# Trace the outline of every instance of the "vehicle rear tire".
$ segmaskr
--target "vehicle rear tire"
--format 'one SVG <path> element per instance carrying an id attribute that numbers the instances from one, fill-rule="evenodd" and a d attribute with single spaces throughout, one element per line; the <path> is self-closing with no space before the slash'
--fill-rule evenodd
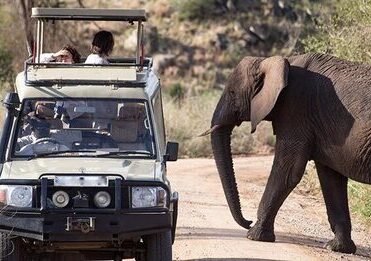
<path id="1" fill-rule="evenodd" d="M 5 261 L 25 261 L 26 259 L 27 254 L 26 253 L 26 249 L 22 246 L 24 245 L 22 239 L 19 237 L 12 236 L 8 234 L 0 232 L 0 260 Z"/>
<path id="2" fill-rule="evenodd" d="M 147 236 L 145 239 L 146 249 L 146 261 L 171 261 L 172 259 L 172 237 L 171 230 Z"/>

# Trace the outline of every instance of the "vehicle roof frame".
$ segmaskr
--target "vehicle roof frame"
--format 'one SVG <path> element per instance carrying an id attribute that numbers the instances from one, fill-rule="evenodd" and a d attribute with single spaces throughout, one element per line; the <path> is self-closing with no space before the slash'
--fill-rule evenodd
<path id="1" fill-rule="evenodd" d="M 32 14 L 30 18 L 37 19 L 36 36 L 36 43 L 34 53 L 35 62 L 40 64 L 40 56 L 43 52 L 44 38 L 44 22 L 50 21 L 61 20 L 98 21 L 126 21 L 132 24 L 137 21 L 137 36 L 136 59 L 136 63 L 140 64 L 143 57 L 143 22 L 147 21 L 145 10 L 139 9 L 105 9 L 71 8 L 32 8 Z"/>

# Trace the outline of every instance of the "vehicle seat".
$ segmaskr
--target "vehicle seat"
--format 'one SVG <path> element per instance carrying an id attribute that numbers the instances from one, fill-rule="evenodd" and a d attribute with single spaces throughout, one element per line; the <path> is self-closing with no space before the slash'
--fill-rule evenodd
<path id="1" fill-rule="evenodd" d="M 122 143 L 131 143 L 137 141 L 138 133 L 138 120 L 139 116 L 136 107 L 130 107 L 124 106 L 120 108 L 118 118 L 112 121 L 111 130 L 111 135 L 113 139 L 117 142 Z"/>
<path id="2" fill-rule="evenodd" d="M 118 118 L 112 121 L 111 130 L 111 136 L 118 144 L 120 149 L 127 150 L 147 150 L 145 145 L 141 139 L 141 132 L 142 125 L 144 128 L 144 119 L 145 115 L 143 110 L 144 108 L 140 107 L 136 104 L 134 105 L 126 105 L 120 108 Z"/>
<path id="3" fill-rule="evenodd" d="M 69 120 L 69 127 L 72 128 L 92 128 L 93 122 L 93 114 L 89 113 L 83 113 L 83 114 L 73 119 Z"/>

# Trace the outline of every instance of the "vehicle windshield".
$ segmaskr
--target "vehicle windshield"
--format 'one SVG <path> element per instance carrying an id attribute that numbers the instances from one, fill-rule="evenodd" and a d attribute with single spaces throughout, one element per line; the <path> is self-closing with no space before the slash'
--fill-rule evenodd
<path id="1" fill-rule="evenodd" d="M 131 156 L 154 157 L 154 143 L 148 115 L 145 102 L 120 99 L 115 100 L 109 99 L 68 99 L 58 100 L 28 99 L 22 104 L 21 117 L 17 125 L 18 130 L 13 148 L 13 156 L 29 157 L 54 156 L 113 156 Z"/>

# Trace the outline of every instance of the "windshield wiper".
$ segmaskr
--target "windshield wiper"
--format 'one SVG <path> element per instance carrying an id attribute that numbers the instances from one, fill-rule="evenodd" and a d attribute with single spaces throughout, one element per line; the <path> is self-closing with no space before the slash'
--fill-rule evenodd
<path id="1" fill-rule="evenodd" d="M 71 153 L 76 153 L 78 157 L 79 156 L 84 156 L 85 153 L 90 154 L 89 156 L 98 157 L 104 157 L 116 155 L 125 155 L 132 154 L 141 155 L 152 156 L 153 154 L 149 152 L 145 151 L 126 150 L 124 151 L 108 151 L 110 152 L 99 150 L 83 150 L 85 151 L 79 150 L 67 150 L 65 151 L 56 151 L 48 153 L 45 153 L 35 154 L 28 157 L 27 160 L 30 160 L 36 158 L 40 158 L 57 155 L 61 155 Z M 96 154 L 91 154 L 91 153 L 95 153 Z"/>
<path id="2" fill-rule="evenodd" d="M 147 151 L 143 151 L 129 150 L 124 150 L 120 151 L 114 151 L 102 153 L 103 154 L 99 154 L 96 156 L 103 157 L 115 155 L 124 155 L 133 154 L 140 155 L 153 156 L 153 154 Z"/>
<path id="3" fill-rule="evenodd" d="M 84 151 L 78 150 L 67 150 L 65 151 L 57 151 L 46 153 L 35 154 L 28 157 L 27 160 L 30 160 L 35 158 L 39 158 L 46 157 L 52 155 L 60 155 L 68 153 L 95 153 L 98 151 L 94 150 L 88 150 Z"/>

